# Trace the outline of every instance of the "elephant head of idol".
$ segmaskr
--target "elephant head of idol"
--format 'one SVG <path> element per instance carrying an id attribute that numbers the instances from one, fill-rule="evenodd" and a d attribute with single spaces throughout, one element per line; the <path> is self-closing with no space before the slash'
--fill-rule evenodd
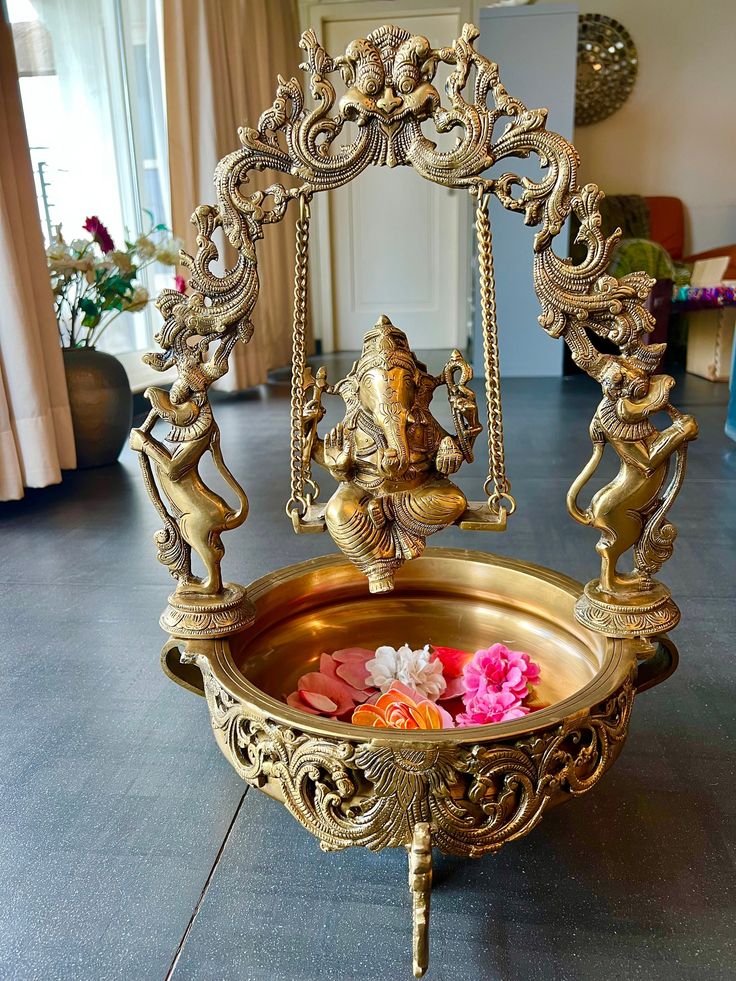
<path id="1" fill-rule="evenodd" d="M 365 335 L 361 355 L 338 390 L 345 400 L 347 408 L 345 423 L 348 429 L 358 426 L 375 439 L 377 450 L 379 472 L 388 479 L 396 479 L 405 474 L 410 462 L 409 427 L 425 409 L 437 381 L 416 358 L 410 348 L 406 335 L 392 324 L 388 317 L 382 315 L 373 328 Z"/>

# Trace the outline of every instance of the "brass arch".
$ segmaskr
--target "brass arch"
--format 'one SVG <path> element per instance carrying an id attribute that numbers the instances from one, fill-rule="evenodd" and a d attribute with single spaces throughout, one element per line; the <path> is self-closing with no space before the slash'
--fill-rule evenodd
<path id="1" fill-rule="evenodd" d="M 473 189 L 479 195 L 495 195 L 506 210 L 518 211 L 536 231 L 533 242 L 533 281 L 541 306 L 540 325 L 549 335 L 565 339 L 577 363 L 603 386 L 603 399 L 592 421 L 593 457 L 572 489 L 567 506 L 574 519 L 600 530 L 601 577 L 586 586 L 577 614 L 587 626 L 613 636 L 657 634 L 677 622 L 679 614 L 665 587 L 651 578 L 671 553 L 675 532 L 666 515 L 683 481 L 686 445 L 698 433 L 695 422 L 669 405 L 670 376 L 653 375 L 664 348 L 644 344 L 654 321 L 644 305 L 654 281 L 642 271 L 617 279 L 606 272 L 619 232 L 606 238 L 601 231 L 600 190 L 594 185 L 577 186 L 578 154 L 568 140 L 546 129 L 546 109 L 528 109 L 505 91 L 497 65 L 474 50 L 478 29 L 469 23 L 449 47 L 433 48 L 426 39 L 389 25 L 351 43 L 342 56 L 330 57 L 310 29 L 300 38 L 313 106 L 308 106 L 299 80 L 278 78 L 275 100 L 253 127 L 239 129 L 240 148 L 222 159 L 215 170 L 216 205 L 200 205 L 191 217 L 197 231 L 197 253 L 180 257 L 190 273 L 188 296 L 164 289 L 156 303 L 165 321 L 156 339 L 162 351 L 144 356 L 157 371 L 175 367 L 178 376 L 170 393 L 149 388 L 152 410 L 143 426 L 132 434 L 150 492 L 166 526 L 157 536 L 159 556 L 179 583 L 163 621 L 168 630 L 186 636 L 219 635 L 239 628 L 250 616 L 241 588 L 221 583 L 222 533 L 245 520 L 248 501 L 223 462 L 207 393 L 211 383 L 228 371 L 228 358 L 236 341 L 249 342 L 253 332 L 252 316 L 258 296 L 257 245 L 266 225 L 282 221 L 291 201 L 347 183 L 370 165 L 411 166 L 424 178 L 447 187 Z M 594 470 L 607 442 L 621 460 L 617 489 L 598 493 L 586 510 L 576 506 L 578 491 Z M 554 253 L 553 242 L 571 212 L 577 216 L 587 256 L 577 266 Z M 239 500 L 233 508 L 203 484 L 197 469 L 202 455 L 209 451 Z M 508 172 L 492 180 L 481 175 L 506 157 L 524 158 L 534 153 L 546 172 L 537 182 Z M 271 169 L 300 179 L 297 189 L 273 183 L 266 190 L 244 193 L 250 171 Z M 220 277 L 209 268 L 218 255 L 212 234 L 220 226 L 238 255 Z M 433 124 L 438 132 L 458 131 L 454 149 L 442 152 L 422 132 L 421 123 Z M 453 66 L 446 85 L 446 105 L 432 83 L 439 62 Z M 662 409 L 672 414 L 672 426 L 659 434 L 649 420 L 649 413 Z M 170 451 L 150 433 L 158 418 L 170 423 Z M 347 120 L 359 123 L 353 143 L 332 149 Z M 630 546 L 635 549 L 635 572 L 619 575 L 616 562 Z M 589 335 L 611 339 L 621 351 L 616 357 L 599 353 Z M 202 580 L 191 574 L 191 549 L 198 553 L 208 571 Z M 666 486 L 668 461 L 675 452 L 679 461 L 671 482 Z M 338 100 L 332 78 L 338 73 L 347 89 Z"/>

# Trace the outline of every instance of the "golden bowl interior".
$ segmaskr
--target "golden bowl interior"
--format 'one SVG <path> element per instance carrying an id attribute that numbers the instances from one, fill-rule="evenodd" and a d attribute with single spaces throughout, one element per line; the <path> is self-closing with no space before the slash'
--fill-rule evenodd
<path id="1" fill-rule="evenodd" d="M 613 642 L 577 624 L 572 608 L 583 587 L 574 581 L 549 570 L 518 561 L 457 549 L 430 549 L 421 557 L 401 569 L 394 593 L 370 595 L 366 580 L 339 554 L 305 562 L 259 580 L 248 590 L 257 608 L 255 625 L 229 638 L 230 653 L 238 671 L 256 687 L 279 702 L 296 688 L 302 674 L 318 669 L 320 654 L 352 646 L 374 649 L 381 645 L 421 647 L 428 643 L 474 651 L 497 642 L 528 653 L 541 667 L 539 698 L 549 706 L 565 701 L 588 686 L 602 672 Z"/>

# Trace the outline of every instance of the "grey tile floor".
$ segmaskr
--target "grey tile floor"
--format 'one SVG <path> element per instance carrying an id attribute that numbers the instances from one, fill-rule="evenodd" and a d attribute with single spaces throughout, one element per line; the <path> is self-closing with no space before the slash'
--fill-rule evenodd
<path id="1" fill-rule="evenodd" d="M 410 977 L 408 894 L 403 853 L 325 855 L 279 805 L 242 785 L 214 745 L 203 701 L 172 684 L 160 671 L 158 616 L 170 583 L 150 544 L 157 522 L 143 490 L 135 459 L 127 450 L 116 467 L 71 473 L 59 487 L 38 491 L 0 511 L 2 601 L 0 824 L 0 979 L 33 981 L 356 981 Z M 637 702 L 630 739 L 620 761 L 592 795 L 551 812 L 532 836 L 478 862 L 439 858 L 433 903 L 431 980 L 438 981 L 577 981 L 606 978 L 716 981 L 734 976 L 736 794 L 734 790 L 736 447 L 723 436 L 726 389 L 685 375 L 676 388 L 678 403 L 701 420 L 701 439 L 691 447 L 689 479 L 673 514 L 681 534 L 665 575 L 683 609 L 683 622 L 674 635 L 682 656 L 678 674 Z M 513 554 L 588 579 L 595 573 L 594 535 L 568 520 L 563 508 L 567 486 L 588 455 L 587 426 L 598 392 L 586 378 L 508 381 L 504 384 L 509 471 L 520 506 L 506 536 L 472 536 L 450 529 L 441 542 Z M 283 376 L 257 392 L 219 400 L 225 456 L 246 484 L 252 517 L 227 540 L 226 573 L 244 583 L 274 568 L 331 550 L 325 537 L 294 537 L 282 511 L 288 475 L 288 392 Z M 462 484 L 476 493 L 485 462 L 481 453 Z"/>

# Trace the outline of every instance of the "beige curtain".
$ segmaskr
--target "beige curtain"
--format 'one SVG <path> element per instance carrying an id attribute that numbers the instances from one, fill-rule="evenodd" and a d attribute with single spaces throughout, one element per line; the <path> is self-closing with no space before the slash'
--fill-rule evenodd
<path id="1" fill-rule="evenodd" d="M 45 256 L 17 75 L 11 28 L 0 14 L 0 144 L 3 148 L 0 158 L 0 432 L 0 500 L 21 499 L 25 487 L 41 487 L 61 481 L 61 470 L 76 467 L 75 447 L 63 365 Z"/>
<path id="2" fill-rule="evenodd" d="M 245 123 L 255 126 L 261 113 L 274 102 L 278 75 L 299 77 L 299 24 L 297 0 L 163 0 L 163 28 L 173 232 L 184 239 L 190 251 L 195 247 L 190 217 L 197 204 L 214 202 L 213 173 L 218 160 L 238 147 L 237 128 Z M 231 358 L 231 370 L 218 386 L 236 391 L 265 381 L 268 369 L 290 362 L 291 299 L 294 258 L 294 219 L 288 216 L 281 224 L 267 227 L 262 241 L 257 243 L 261 289 L 254 315 L 255 333 L 249 345 L 238 345 Z M 256 187 L 279 181 L 288 185 L 290 177 L 269 173 Z"/>

